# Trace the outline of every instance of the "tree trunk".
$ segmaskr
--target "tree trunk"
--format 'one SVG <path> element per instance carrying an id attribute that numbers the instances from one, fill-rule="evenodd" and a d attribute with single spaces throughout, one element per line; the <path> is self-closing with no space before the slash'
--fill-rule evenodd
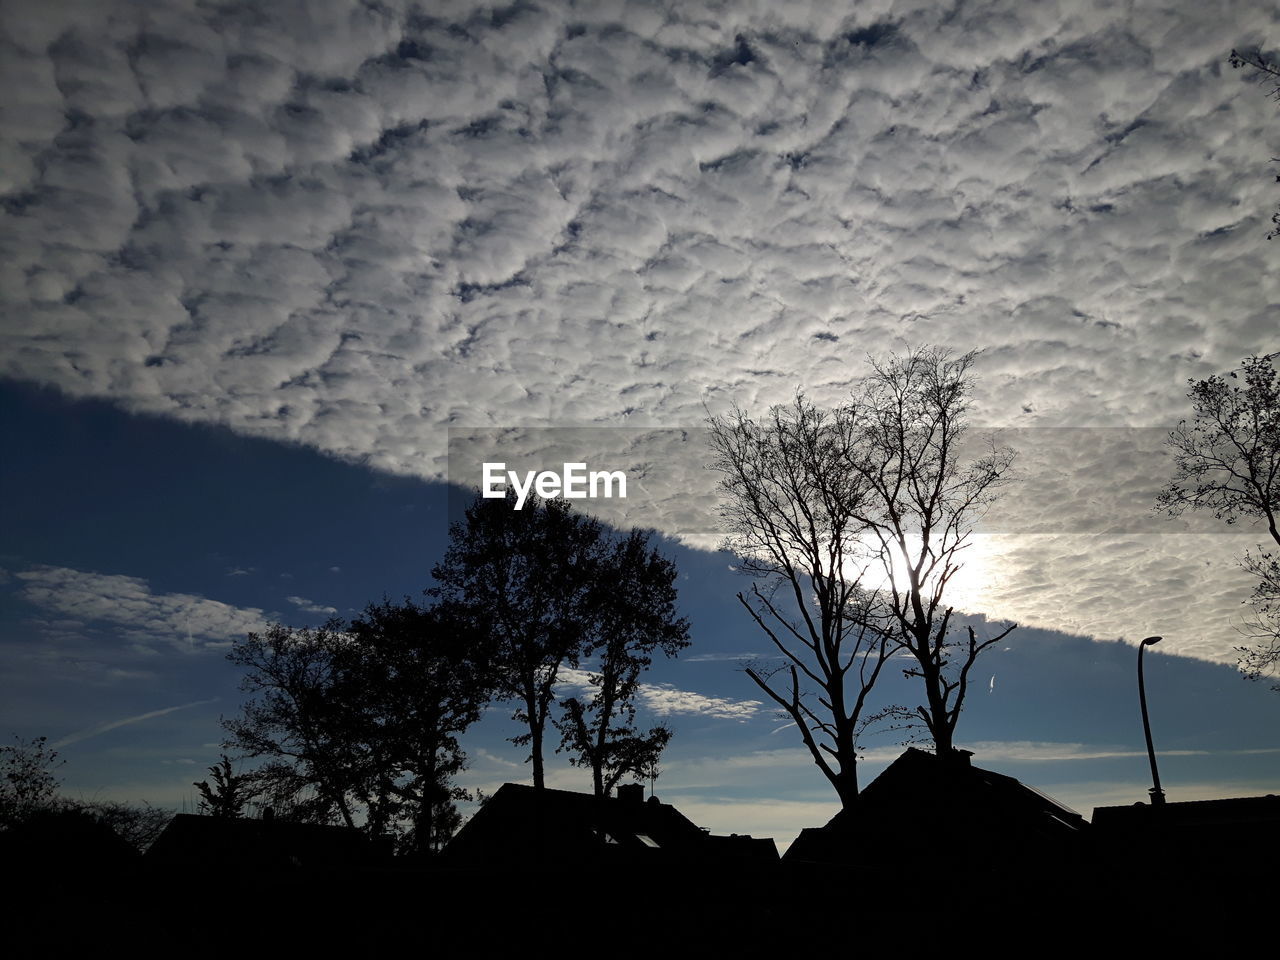
<path id="1" fill-rule="evenodd" d="M 541 723 L 531 722 L 530 726 L 531 740 L 531 755 L 533 770 L 533 785 L 535 789 L 545 789 L 543 754 L 542 750 L 543 740 L 543 727 Z"/>
<path id="2" fill-rule="evenodd" d="M 929 716 L 928 725 L 934 741 L 936 756 L 947 757 L 951 754 L 953 727 L 948 721 L 946 706 L 942 694 L 942 676 L 940 670 L 931 662 L 923 668 Z"/>
<path id="3" fill-rule="evenodd" d="M 840 799 L 842 808 L 849 809 L 853 804 L 859 792 L 857 773 L 855 763 L 849 763 L 836 772 L 832 782 Z"/>

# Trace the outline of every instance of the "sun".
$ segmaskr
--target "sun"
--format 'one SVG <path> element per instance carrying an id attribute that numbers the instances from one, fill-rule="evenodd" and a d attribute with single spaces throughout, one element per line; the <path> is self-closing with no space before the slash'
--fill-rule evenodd
<path id="1" fill-rule="evenodd" d="M 989 604 L 993 587 L 1002 579 L 1000 552 L 990 536 L 972 534 L 951 559 L 954 569 L 944 589 L 942 600 L 944 606 L 967 612 L 983 612 Z M 890 550 L 888 565 L 879 554 L 879 544 L 872 540 L 864 540 L 857 559 L 846 559 L 843 572 L 847 579 L 859 578 L 863 586 L 872 590 L 887 590 L 895 583 L 899 590 L 905 590 L 909 580 L 909 564 L 918 559 L 922 550 L 922 539 L 917 535 L 908 535 L 905 552 L 895 547 Z M 941 572 L 939 568 L 925 584 L 926 591 L 931 590 Z"/>

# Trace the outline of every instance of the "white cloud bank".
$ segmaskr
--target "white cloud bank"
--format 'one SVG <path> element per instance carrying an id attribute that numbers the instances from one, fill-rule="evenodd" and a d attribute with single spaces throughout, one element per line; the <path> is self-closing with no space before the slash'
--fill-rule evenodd
<path id="1" fill-rule="evenodd" d="M 1280 13 L 1259 3 L 970 3 L 951 11 L 928 3 L 548 4 L 490 8 L 467 2 L 411 3 L 224 6 L 121 0 L 88 4 L 7 4 L 0 13 L 0 62 L 8 106 L 0 121 L 0 373 L 144 411 L 295 442 L 397 473 L 444 477 L 447 427 L 692 426 L 734 401 L 756 411 L 803 385 L 819 403 L 840 400 L 864 355 L 912 343 L 985 348 L 974 421 L 1003 426 L 1166 426 L 1185 414 L 1185 380 L 1230 368 L 1246 355 L 1275 348 L 1280 286 L 1264 236 L 1274 199 L 1268 160 L 1276 106 L 1224 57 L 1278 35 Z M 1229 661 L 1238 577 L 1225 536 L 1203 555 L 1217 574 L 1168 539 L 1136 549 L 1041 540 L 1015 545 L 993 613 L 1112 637 L 1153 631 L 1135 596 L 1198 632 L 1169 630 L 1168 650 Z M 709 474 L 680 467 L 681 492 L 645 521 L 676 535 L 705 532 Z M 1053 501 L 1059 517 L 1093 516 L 1088 490 L 1112 487 L 1123 466 L 1083 449 L 1075 496 Z M 673 460 L 636 456 L 654 482 Z M 508 459 L 539 444 L 512 434 Z"/>

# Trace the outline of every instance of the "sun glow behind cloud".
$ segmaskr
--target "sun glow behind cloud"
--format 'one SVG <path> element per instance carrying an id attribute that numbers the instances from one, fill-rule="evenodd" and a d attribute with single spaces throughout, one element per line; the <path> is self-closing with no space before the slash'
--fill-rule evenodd
<path id="1" fill-rule="evenodd" d="M 951 572 L 943 591 L 943 606 L 966 612 L 983 612 L 989 609 L 992 593 L 1008 574 L 1007 567 L 1001 567 L 1001 554 L 989 535 L 971 534 L 949 559 Z M 922 540 L 919 535 L 908 535 L 905 552 L 892 543 L 881 552 L 876 542 L 865 539 L 857 551 L 858 559 L 846 561 L 843 568 L 847 582 L 855 581 L 868 590 L 887 591 L 894 587 L 904 594 L 910 588 L 910 568 L 921 560 Z M 921 582 L 922 592 L 927 595 L 931 594 L 947 566 L 935 549 L 936 566 L 933 573 L 924 577 Z M 927 571 L 931 558 L 925 557 L 921 569 Z"/>

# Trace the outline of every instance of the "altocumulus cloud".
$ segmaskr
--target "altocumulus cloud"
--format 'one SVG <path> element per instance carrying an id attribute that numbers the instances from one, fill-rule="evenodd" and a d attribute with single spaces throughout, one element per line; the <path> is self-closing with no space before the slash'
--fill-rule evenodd
<path id="1" fill-rule="evenodd" d="M 1265 146 L 1275 107 L 1223 59 L 1276 33 L 1276 13 L 1259 4 L 970 3 L 952 11 L 924 3 L 623 4 L 480 5 L 328 2 L 295 7 L 110 1 L 88 5 L 8 4 L 2 13 L 4 86 L 15 107 L 0 117 L 0 373 L 146 411 L 307 445 L 395 472 L 443 478 L 446 427 L 687 426 L 735 401 L 752 411 L 785 399 L 799 382 L 821 403 L 842 398 L 863 354 L 914 343 L 987 348 L 973 418 L 1001 426 L 1163 426 L 1183 411 L 1182 385 L 1273 346 L 1280 281 L 1263 258 L 1270 198 Z M 1064 596 L 1073 548 L 1037 540 L 1021 556 L 1043 572 L 1044 590 L 1006 592 L 1002 611 L 1050 626 L 1063 608 L 1098 611 L 1100 636 L 1122 621 L 1143 561 L 1091 549 L 1098 589 Z M 1214 637 L 1170 649 L 1227 659 L 1234 639 L 1225 628 L 1237 596 L 1212 590 Z M 1161 549 L 1170 597 L 1187 597 L 1195 571 Z M 674 503 L 646 521 L 671 534 L 697 528 Z M 710 488 L 706 472 L 690 471 L 689 499 Z"/>

